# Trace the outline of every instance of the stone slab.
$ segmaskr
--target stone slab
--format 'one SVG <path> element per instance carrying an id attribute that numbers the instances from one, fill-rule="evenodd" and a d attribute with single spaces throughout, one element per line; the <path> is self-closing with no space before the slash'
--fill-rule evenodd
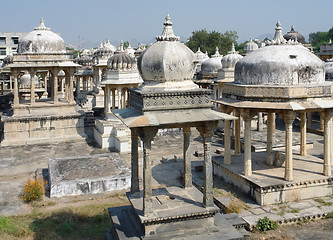
<path id="1" fill-rule="evenodd" d="M 75 157 L 71 157 L 52 159 L 49 160 L 49 174 L 50 196 L 53 197 L 60 197 L 70 195 L 78 195 L 92 193 L 99 193 L 109 191 L 126 189 L 130 187 L 130 170 L 124 163 L 117 153 L 111 153 L 109 154 L 100 154 L 88 156 Z"/>

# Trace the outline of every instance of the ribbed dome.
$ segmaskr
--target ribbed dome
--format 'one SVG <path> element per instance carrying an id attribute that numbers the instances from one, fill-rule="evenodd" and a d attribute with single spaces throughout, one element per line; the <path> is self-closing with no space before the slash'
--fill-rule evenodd
<path id="1" fill-rule="evenodd" d="M 294 30 L 294 26 L 292 26 L 291 29 L 292 30 L 283 36 L 288 42 L 288 40 L 292 40 L 296 41 L 296 38 L 298 42 L 303 44 L 305 43 L 305 39 L 303 35 L 299 33 Z"/>
<path id="2" fill-rule="evenodd" d="M 93 52 L 94 57 L 109 57 L 114 54 L 114 53 L 117 49 L 116 47 L 111 44 L 109 40 L 107 40 L 107 42 L 103 44 L 102 42 L 99 47 L 94 53 Z"/>
<path id="3" fill-rule="evenodd" d="M 114 55 L 109 59 L 107 63 L 109 69 L 110 68 L 112 70 L 125 70 L 132 69 L 136 68 L 136 63 L 135 58 L 126 53 L 120 53 Z"/>
<path id="4" fill-rule="evenodd" d="M 252 40 L 252 37 L 249 42 L 244 45 L 244 53 L 247 54 L 256 50 L 259 48 L 257 44 Z"/>
<path id="5" fill-rule="evenodd" d="M 333 58 L 331 59 L 329 59 L 325 61 L 325 78 L 326 80 L 333 81 Z"/>
<path id="6" fill-rule="evenodd" d="M 166 90 L 180 90 L 196 88 L 199 87 L 192 82 L 195 70 L 195 55 L 189 48 L 179 41 L 179 38 L 174 35 L 169 15 L 167 15 L 164 25 L 165 26 L 161 36 L 156 37 L 157 41 L 141 54 L 137 61 L 139 73 L 144 81 L 143 88 L 149 85 L 154 85 L 156 89 L 158 83 L 162 83 L 159 88 Z"/>
<path id="7" fill-rule="evenodd" d="M 287 42 L 282 35 L 282 29 L 280 23 L 278 22 L 274 39 L 266 42 L 271 45 L 261 48 L 255 51 L 238 61 L 235 67 L 235 83 L 251 85 L 292 85 L 315 84 L 324 82 L 324 63 L 315 55 L 306 48 L 299 44 L 291 40 Z"/>
<path id="8" fill-rule="evenodd" d="M 88 54 L 86 50 L 84 50 L 77 59 L 74 60 L 74 62 L 79 64 L 83 66 L 88 66 L 92 64 L 92 57 Z"/>
<path id="9" fill-rule="evenodd" d="M 201 52 L 200 48 L 200 46 L 195 54 L 196 58 L 197 61 L 202 62 L 208 59 L 209 59 L 208 55 L 204 54 L 206 53 Z"/>
<path id="10" fill-rule="evenodd" d="M 20 88 L 30 88 L 30 78 L 31 78 L 29 73 L 25 73 L 19 80 L 19 84 Z M 39 80 L 37 76 L 35 75 L 33 78 L 35 86 L 39 84 Z"/>
<path id="11" fill-rule="evenodd" d="M 223 57 L 221 61 L 223 69 L 224 68 L 234 68 L 236 64 L 239 60 L 243 58 L 235 49 L 234 43 L 232 43 L 232 49 L 227 55 Z"/>
<path id="12" fill-rule="evenodd" d="M 34 30 L 23 37 L 19 40 L 17 53 L 66 53 L 66 49 L 64 40 L 57 34 L 51 31 L 50 32 L 50 28 L 45 27 L 43 19 L 41 19 L 39 27 L 34 28 Z"/>

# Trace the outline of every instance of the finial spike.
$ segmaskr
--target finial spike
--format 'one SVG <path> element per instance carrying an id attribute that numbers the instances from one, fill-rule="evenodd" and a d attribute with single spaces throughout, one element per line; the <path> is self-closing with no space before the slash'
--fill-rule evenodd
<path id="1" fill-rule="evenodd" d="M 156 37 L 156 40 L 159 41 L 179 41 L 180 38 L 176 36 L 175 35 L 173 31 L 171 19 L 169 14 L 168 14 L 165 19 L 166 21 L 164 23 L 164 27 L 163 31 L 161 35 Z"/>

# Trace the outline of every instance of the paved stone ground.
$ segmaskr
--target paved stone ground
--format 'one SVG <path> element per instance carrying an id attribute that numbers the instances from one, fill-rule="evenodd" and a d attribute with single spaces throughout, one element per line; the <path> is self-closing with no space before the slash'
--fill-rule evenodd
<path id="1" fill-rule="evenodd" d="M 71 156 L 82 156 L 106 153 L 110 151 L 97 148 L 84 142 L 77 143 L 76 142 L 62 144 L 25 146 L 17 147 L 0 147 L 0 215 L 22 214 L 31 210 L 26 205 L 21 203 L 18 197 L 21 191 L 24 182 L 28 177 L 33 175 L 36 169 L 45 169 L 49 158 L 57 158 Z M 333 211 L 333 198 L 327 197 L 320 200 L 306 200 L 295 203 L 290 203 L 261 207 L 249 199 L 242 198 L 247 207 L 239 214 L 250 224 L 254 224 L 256 220 L 264 216 L 280 221 L 283 219 L 292 221 L 293 219 L 302 217 L 306 218 L 327 212 Z M 153 186 L 164 186 L 181 185 L 180 172 L 183 166 L 182 157 L 182 137 L 175 135 L 167 137 L 156 137 L 152 149 L 152 157 L 155 163 L 153 170 Z M 200 172 L 195 171 L 196 166 L 202 165 L 202 158 L 193 156 L 193 161 L 192 163 L 194 180 L 199 186 L 202 179 Z M 192 135 L 193 140 L 192 147 L 192 152 L 198 151 L 202 153 L 202 145 L 201 138 L 195 130 Z M 232 193 L 223 197 L 218 195 L 216 197 L 222 203 L 228 204 L 234 197 Z M 263 145 L 265 137 L 262 132 L 252 131 L 253 139 L 258 139 Z M 220 138 L 215 137 L 212 146 L 212 152 L 223 148 L 220 143 Z M 322 136 L 315 135 L 308 133 L 308 139 L 315 141 L 319 144 L 322 144 Z M 318 156 L 322 156 L 322 146 L 312 150 Z M 130 154 L 122 154 L 121 156 L 125 161 L 129 162 Z M 277 129 L 277 135 L 284 139 L 284 133 Z M 160 164 L 161 157 L 165 157 L 167 160 Z M 297 139 L 297 132 L 294 137 Z M 218 154 L 213 154 L 213 156 L 218 156 Z"/>

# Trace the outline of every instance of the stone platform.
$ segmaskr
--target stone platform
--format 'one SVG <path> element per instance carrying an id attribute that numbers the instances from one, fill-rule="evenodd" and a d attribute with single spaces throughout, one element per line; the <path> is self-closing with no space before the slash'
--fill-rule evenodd
<path id="1" fill-rule="evenodd" d="M 106 239 L 199 239 L 245 239 L 243 234 L 247 235 L 246 231 L 241 232 L 236 230 L 235 227 L 241 228 L 245 226 L 245 222 L 236 216 L 227 218 L 220 214 L 219 210 L 216 206 L 209 208 L 205 208 L 202 203 L 203 194 L 195 188 L 184 189 L 179 187 L 167 187 L 163 188 L 153 189 L 153 203 L 154 215 L 147 217 L 143 217 L 142 204 L 143 200 L 142 193 L 131 194 L 127 193 L 132 206 L 128 206 L 109 209 L 112 222 L 110 231 L 106 235 Z"/>
<path id="2" fill-rule="evenodd" d="M 126 189 L 130 187 L 130 170 L 117 153 L 110 153 L 106 154 L 99 154 L 87 156 L 71 157 L 52 159 L 49 160 L 49 175 L 50 197 L 59 197 L 71 195 L 77 195 L 93 193 L 98 193 L 116 190 Z"/>
<path id="3" fill-rule="evenodd" d="M 305 156 L 301 156 L 295 152 L 293 155 L 293 169 L 294 181 L 285 181 L 284 178 L 285 167 L 281 167 L 269 166 L 264 162 L 266 158 L 266 152 L 252 152 L 252 176 L 244 177 L 244 163 L 243 156 L 232 156 L 232 165 L 227 165 L 223 163 L 223 157 L 217 157 L 213 160 L 214 174 L 215 175 L 234 185 L 253 199 L 260 205 L 265 205 L 290 201 L 298 201 L 311 198 L 333 195 L 333 177 L 328 177 L 323 175 L 323 163 L 322 156 L 317 157 L 309 155 Z M 281 153 L 281 158 L 284 159 L 284 153 Z"/>

